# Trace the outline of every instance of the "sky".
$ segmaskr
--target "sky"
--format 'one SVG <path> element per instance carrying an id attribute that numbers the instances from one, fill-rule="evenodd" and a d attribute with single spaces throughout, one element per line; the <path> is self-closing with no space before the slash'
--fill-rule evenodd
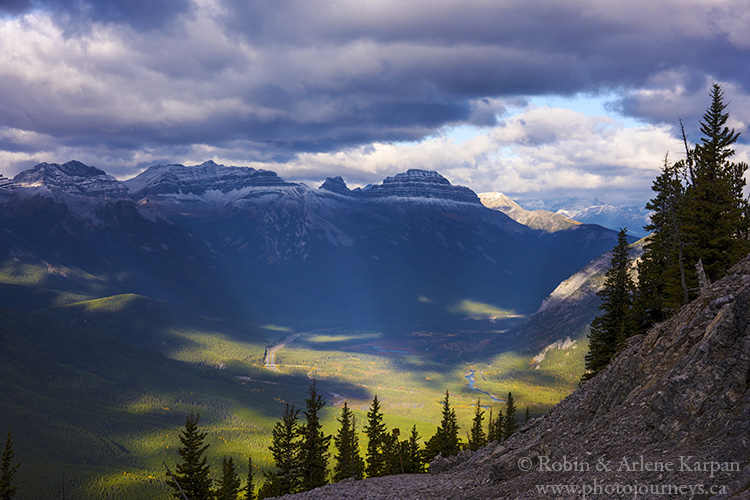
<path id="1" fill-rule="evenodd" d="M 678 123 L 683 120 L 691 143 L 700 141 L 699 121 L 709 102 L 709 90 L 714 81 L 723 87 L 733 128 L 742 133 L 735 159 L 750 162 L 750 9 L 744 0 L 0 0 L 0 172 L 8 178 L 40 162 L 83 161 L 124 180 L 157 163 L 197 164 L 206 161 L 274 170 L 286 179 L 316 185 L 329 176 L 341 175 L 351 187 L 379 181 L 411 167 L 439 171 L 451 181 L 479 192 L 500 191 L 519 199 L 595 197 L 615 204 L 644 202 L 667 153 L 673 161 L 685 156 Z"/>

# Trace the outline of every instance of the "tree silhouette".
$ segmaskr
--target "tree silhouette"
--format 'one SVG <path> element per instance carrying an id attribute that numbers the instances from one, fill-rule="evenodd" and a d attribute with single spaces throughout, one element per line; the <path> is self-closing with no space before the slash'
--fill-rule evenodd
<path id="1" fill-rule="evenodd" d="M 364 471 L 364 462 L 360 454 L 358 439 L 356 431 L 356 421 L 353 412 L 349 409 L 346 400 L 341 412 L 341 417 L 337 419 L 340 424 L 339 432 L 334 436 L 334 442 L 337 452 L 334 457 L 336 462 L 333 478 L 335 482 L 348 478 L 362 479 Z"/>
<path id="2" fill-rule="evenodd" d="M 204 442 L 207 433 L 199 432 L 198 423 L 200 415 L 196 415 L 192 412 L 186 419 L 185 427 L 181 432 L 179 438 L 182 445 L 177 452 L 183 460 L 175 466 L 176 471 L 175 478 L 187 497 L 191 500 L 210 500 L 212 495 L 207 458 L 203 455 L 210 446 Z M 174 499 L 183 500 L 184 498 L 178 487 L 169 476 L 166 482 L 173 490 Z"/>

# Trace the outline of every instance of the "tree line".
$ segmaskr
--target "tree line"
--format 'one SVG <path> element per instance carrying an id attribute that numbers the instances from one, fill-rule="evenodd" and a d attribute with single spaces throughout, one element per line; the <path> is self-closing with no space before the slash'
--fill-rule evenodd
<path id="1" fill-rule="evenodd" d="M 714 84 L 710 94 L 711 102 L 700 122 L 701 142 L 691 146 L 680 121 L 686 157 L 674 163 L 666 155 L 660 174 L 653 182 L 654 197 L 645 206 L 651 211 L 649 224 L 644 227 L 650 234 L 644 243 L 644 254 L 637 266 L 637 279 L 633 278 L 626 230 L 621 228 L 601 292 L 601 313 L 591 324 L 584 382 L 597 374 L 622 350 L 628 337 L 645 332 L 654 324 L 668 318 L 693 299 L 712 282 L 721 278 L 729 268 L 750 252 L 750 202 L 744 196 L 746 163 L 731 161 L 735 153 L 733 146 L 741 134 L 728 126 L 729 116 L 722 86 Z"/>
<path id="2" fill-rule="evenodd" d="M 362 430 L 368 441 L 363 457 L 359 444 L 356 417 L 345 401 L 338 422 L 338 431 L 333 435 L 324 435 L 320 421 L 320 413 L 326 403 L 319 393 L 313 379 L 303 411 L 286 402 L 281 418 L 274 424 L 270 449 L 276 469 L 264 473 L 264 481 L 256 491 L 251 457 L 248 458 L 248 475 L 243 486 L 231 456 L 223 458 L 221 475 L 212 487 L 206 453 L 209 445 L 204 443 L 206 435 L 198 429 L 199 415 L 190 414 L 180 435 L 181 447 L 177 449 L 182 461 L 175 466 L 174 474 L 167 466 L 167 482 L 173 490 L 173 497 L 178 500 L 254 500 L 307 491 L 331 482 L 406 473 L 426 473 L 427 464 L 439 455 L 448 457 L 466 449 L 476 450 L 492 442 L 498 442 L 508 438 L 519 428 L 519 422 L 512 393 L 508 393 L 504 412 L 500 411 L 493 417 L 491 407 L 486 432 L 484 423 L 485 411 L 477 399 L 473 421 L 465 442 L 461 441 L 456 414 L 450 403 L 450 395 L 447 390 L 442 401 L 442 419 L 435 434 L 422 446 L 415 424 L 406 438 L 401 438 L 400 429 L 387 430 L 380 400 L 375 396 L 366 415 L 367 421 Z M 334 443 L 333 466 L 329 472 L 330 443 Z M 526 407 L 526 423 L 531 418 Z M 300 414 L 305 416 L 304 423 L 300 422 Z"/>

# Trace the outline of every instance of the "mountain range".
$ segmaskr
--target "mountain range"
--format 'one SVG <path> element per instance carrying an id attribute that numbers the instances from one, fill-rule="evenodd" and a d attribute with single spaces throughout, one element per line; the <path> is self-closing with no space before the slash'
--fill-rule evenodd
<path id="1" fill-rule="evenodd" d="M 613 229 L 627 228 L 629 234 L 640 238 L 648 235 L 643 227 L 649 223 L 649 211 L 645 209 L 644 205 L 626 204 L 616 206 L 602 201 L 597 198 L 562 198 L 554 200 L 526 200 L 519 203 L 526 209 L 532 211 L 542 210 L 555 213 L 561 216 L 570 218 L 582 223 L 594 223 Z"/>
<path id="2" fill-rule="evenodd" d="M 133 293 L 190 307 L 205 316 L 297 328 L 313 325 L 392 324 L 440 324 L 467 319 L 466 303 L 480 304 L 496 312 L 487 317 L 517 316 L 533 312 L 544 298 L 564 279 L 615 244 L 615 232 L 600 226 L 567 222 L 556 228 L 522 224 L 500 211 L 487 208 L 470 188 L 455 186 L 435 171 L 412 170 L 384 179 L 383 183 L 350 190 L 342 178 L 328 178 L 318 190 L 284 180 L 272 171 L 219 165 L 210 161 L 197 166 L 157 165 L 122 183 L 99 169 L 73 161 L 61 165 L 44 163 L 22 172 L 0 189 L 0 254 L 5 275 L 0 292 L 13 307 L 33 309 L 124 293 Z"/>

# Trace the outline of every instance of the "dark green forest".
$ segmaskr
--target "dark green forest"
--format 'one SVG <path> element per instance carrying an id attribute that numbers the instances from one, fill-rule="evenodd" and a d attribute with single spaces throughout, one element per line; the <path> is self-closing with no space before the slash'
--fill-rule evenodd
<path id="1" fill-rule="evenodd" d="M 645 332 L 654 324 L 670 317 L 681 307 L 697 297 L 703 289 L 726 274 L 727 270 L 750 251 L 750 204 L 744 196 L 746 163 L 731 161 L 735 153 L 733 147 L 740 134 L 727 126 L 729 115 L 722 88 L 714 83 L 711 93 L 711 102 L 699 124 L 702 135 L 699 143 L 691 146 L 682 127 L 685 147 L 685 158 L 673 163 L 665 156 L 661 173 L 653 182 L 654 197 L 645 207 L 652 211 L 650 224 L 644 228 L 652 234 L 646 238 L 643 257 L 637 265 L 637 280 L 631 274 L 633 265 L 626 239 L 627 231 L 622 228 L 601 292 L 601 314 L 592 322 L 583 381 L 589 380 L 605 367 L 622 350 L 628 337 Z"/>

